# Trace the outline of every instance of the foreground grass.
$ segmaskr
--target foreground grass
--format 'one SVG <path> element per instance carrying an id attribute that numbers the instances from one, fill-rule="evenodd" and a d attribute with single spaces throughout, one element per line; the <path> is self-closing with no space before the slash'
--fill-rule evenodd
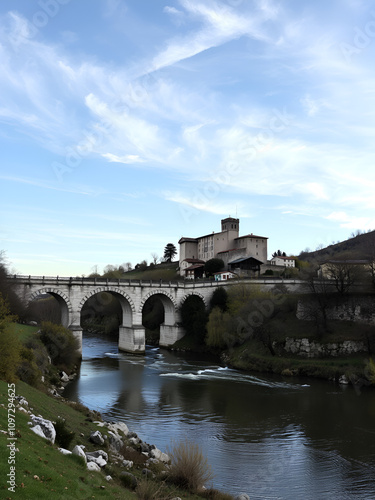
<path id="1" fill-rule="evenodd" d="M 20 342 L 24 343 L 31 339 L 34 335 L 35 336 L 40 327 L 36 326 L 33 326 L 25 325 L 17 323 L 11 323 L 7 326 L 6 330 L 8 331 L 17 337 L 20 341 Z"/>
<path id="2" fill-rule="evenodd" d="M 8 491 L 5 481 L 1 482 L 0 497 L 8 500 L 23 499 L 29 500 L 36 498 L 40 500 L 46 500 L 52 498 L 60 500 L 70 498 L 74 499 L 105 498 L 109 496 L 116 499 L 131 499 L 135 496 L 115 484 L 108 484 L 103 474 L 96 473 L 87 471 L 86 466 L 75 457 L 62 455 L 55 446 L 33 433 L 28 425 L 29 416 L 22 412 L 16 411 L 17 447 L 19 451 L 16 455 L 16 493 Z M 63 413 L 61 405 L 57 408 L 52 399 L 20 383 L 17 392 L 25 397 L 31 404 L 36 414 L 40 414 L 46 418 L 55 418 L 59 413 Z M 1 432 L 0 437 L 2 459 L 0 463 L 0 470 L 1 478 L 6 478 L 9 471 L 9 466 L 7 462 L 7 437 Z M 7 412 L 4 407 L 0 407 L 0 430 L 7 430 Z M 7 396 L 7 386 L 4 382 L 0 382 L 1 402 L 6 402 Z M 52 416 L 52 408 L 59 411 Z M 76 416 L 75 422 L 81 420 Z M 50 405 L 50 411 L 47 410 Z"/>
<path id="3" fill-rule="evenodd" d="M 6 482 L 10 467 L 7 461 L 9 454 L 7 434 L 0 432 L 1 459 L 0 464 L 0 498 L 7 500 L 30 499 L 46 500 L 52 498 L 59 500 L 72 499 L 91 499 L 110 498 L 123 500 L 142 498 L 147 499 L 147 495 L 140 496 L 141 489 L 162 492 L 162 496 L 149 496 L 150 500 L 161 498 L 166 500 L 176 497 L 188 500 L 199 500 L 201 496 L 165 484 L 160 481 L 149 481 L 145 488 L 142 476 L 143 463 L 135 464 L 131 471 L 142 484 L 137 494 L 123 487 L 119 476 L 122 468 L 113 463 L 109 463 L 102 472 L 90 472 L 79 458 L 70 455 L 66 456 L 60 453 L 55 445 L 33 433 L 28 425 L 29 415 L 17 410 L 16 414 L 17 444 L 18 451 L 16 455 L 16 482 L 17 486 L 15 494 L 9 491 Z M 69 448 L 71 449 L 77 444 L 84 445 L 87 452 L 98 448 L 87 440 L 91 432 L 99 428 L 92 420 L 100 420 L 100 416 L 94 414 L 81 405 L 54 398 L 22 382 L 17 382 L 16 387 L 17 395 L 22 395 L 29 403 L 29 407 L 35 415 L 40 415 L 49 420 L 56 421 L 58 416 L 65 418 L 68 429 L 75 432 L 75 437 Z M 0 407 L 0 430 L 7 431 L 7 384 L 0 380 L 0 404 L 5 405 Z M 104 477 L 109 474 L 114 479 L 108 483 Z M 211 497 L 219 499 L 224 496 Z M 106 449 L 105 445 L 101 448 Z"/>

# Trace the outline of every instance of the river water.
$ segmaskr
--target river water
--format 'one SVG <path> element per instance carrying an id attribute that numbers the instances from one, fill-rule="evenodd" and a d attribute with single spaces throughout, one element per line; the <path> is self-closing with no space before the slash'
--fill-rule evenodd
<path id="1" fill-rule="evenodd" d="M 200 444 L 215 474 L 212 486 L 232 494 L 247 493 L 252 500 L 375 500 L 375 393 L 374 389 L 338 386 L 326 381 L 298 379 L 256 374 L 224 368 L 197 355 L 173 352 L 149 346 L 144 357 L 117 352 L 117 341 L 85 333 L 83 340 L 83 359 L 79 377 L 67 386 L 63 395 L 101 412 L 106 420 L 122 420 L 145 441 L 165 451 L 173 442 L 187 438 Z"/>

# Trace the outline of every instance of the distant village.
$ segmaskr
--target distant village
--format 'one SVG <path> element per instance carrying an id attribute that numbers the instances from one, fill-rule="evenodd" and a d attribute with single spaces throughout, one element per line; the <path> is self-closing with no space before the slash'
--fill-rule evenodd
<path id="1" fill-rule="evenodd" d="M 197 279 L 205 277 L 205 263 L 211 259 L 221 259 L 224 265 L 221 271 L 215 273 L 215 279 L 219 281 L 239 277 L 253 277 L 262 274 L 271 274 L 275 271 L 279 273 L 286 269 L 295 267 L 295 258 L 282 255 L 274 255 L 271 260 L 267 259 L 268 251 L 267 247 L 268 237 L 257 235 L 252 233 L 240 236 L 239 231 L 240 219 L 229 217 L 221 220 L 221 231 L 212 233 L 197 237 L 183 237 L 179 239 L 180 255 L 179 263 L 180 275 L 188 279 Z"/>

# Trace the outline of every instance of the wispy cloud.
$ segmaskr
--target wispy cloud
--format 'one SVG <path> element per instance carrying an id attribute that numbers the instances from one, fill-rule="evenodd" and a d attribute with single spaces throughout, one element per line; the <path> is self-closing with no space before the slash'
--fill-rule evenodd
<path id="1" fill-rule="evenodd" d="M 258 13 L 258 18 L 238 15 L 235 10 L 226 4 L 213 1 L 208 4 L 189 0 L 180 0 L 180 3 L 184 9 L 187 15 L 195 19 L 202 24 L 202 28 L 194 32 L 190 32 L 188 36 L 175 39 L 169 41 L 166 48 L 154 57 L 150 69 L 153 71 L 175 64 L 181 61 L 194 56 L 211 48 L 219 46 L 225 43 L 239 38 L 245 35 L 259 40 L 266 41 L 270 40 L 261 28 L 261 24 L 265 21 L 264 12 L 270 15 L 272 11 L 264 8 L 262 19 Z M 171 11 L 175 14 L 176 8 Z M 171 12 L 170 7 L 168 12 Z"/>
<path id="2" fill-rule="evenodd" d="M 86 187 L 82 186 L 70 186 L 58 184 L 57 182 L 53 184 L 46 182 L 42 180 L 38 180 L 27 178 L 23 178 L 6 175 L 0 175 L 0 179 L 8 182 L 24 184 L 31 185 L 39 188 L 56 191 L 78 194 L 88 196 L 94 196 L 98 195 L 101 191 L 97 188 Z"/>

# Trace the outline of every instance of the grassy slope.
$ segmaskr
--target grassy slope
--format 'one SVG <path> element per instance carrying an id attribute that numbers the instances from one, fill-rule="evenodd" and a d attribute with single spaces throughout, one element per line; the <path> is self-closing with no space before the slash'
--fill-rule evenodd
<path id="1" fill-rule="evenodd" d="M 8 491 L 4 479 L 9 472 L 7 461 L 9 454 L 6 450 L 7 436 L 0 432 L 1 453 L 0 468 L 0 498 L 13 500 L 20 499 L 30 500 L 35 498 L 41 500 L 53 498 L 57 500 L 70 499 L 112 498 L 117 499 L 132 499 L 136 498 L 135 494 L 121 486 L 116 477 L 120 470 L 113 465 L 104 472 L 89 472 L 83 464 L 73 456 L 65 456 L 58 451 L 56 445 L 52 445 L 32 432 L 27 424 L 29 417 L 24 412 L 16 411 L 16 428 L 18 432 L 17 446 L 19 450 L 16 463 L 16 482 L 18 487 L 15 494 Z M 41 415 L 45 418 L 53 421 L 59 416 L 65 418 L 69 429 L 75 431 L 76 435 L 70 449 L 76 444 L 84 444 L 87 451 L 97 448 L 88 441 L 88 437 L 92 431 L 98 429 L 97 425 L 87 419 L 85 414 L 69 406 L 65 402 L 51 397 L 19 381 L 17 385 L 17 394 L 24 396 L 27 400 L 34 414 Z M 0 406 L 0 430 L 7 430 L 7 412 L 5 406 Z M 0 403 L 7 404 L 7 384 L 0 380 Z M 196 500 L 201 497 L 176 490 L 173 495 L 186 499 Z M 130 471 L 141 478 L 141 466 Z M 105 481 L 105 474 L 113 474 L 114 480 L 110 482 Z"/>
<path id="2" fill-rule="evenodd" d="M 173 262 L 171 263 L 165 263 L 156 265 L 154 269 L 148 269 L 144 271 L 139 271 L 135 270 L 127 272 L 120 277 L 123 279 L 161 280 L 165 281 L 176 280 L 181 279 L 181 276 L 177 273 L 176 269 L 178 268 L 178 262 Z"/>
<path id="3" fill-rule="evenodd" d="M 39 327 L 35 326 L 31 326 L 15 323 L 11 323 L 7 328 L 8 332 L 9 331 L 18 337 L 21 342 L 24 343 L 36 333 L 39 329 Z"/>

